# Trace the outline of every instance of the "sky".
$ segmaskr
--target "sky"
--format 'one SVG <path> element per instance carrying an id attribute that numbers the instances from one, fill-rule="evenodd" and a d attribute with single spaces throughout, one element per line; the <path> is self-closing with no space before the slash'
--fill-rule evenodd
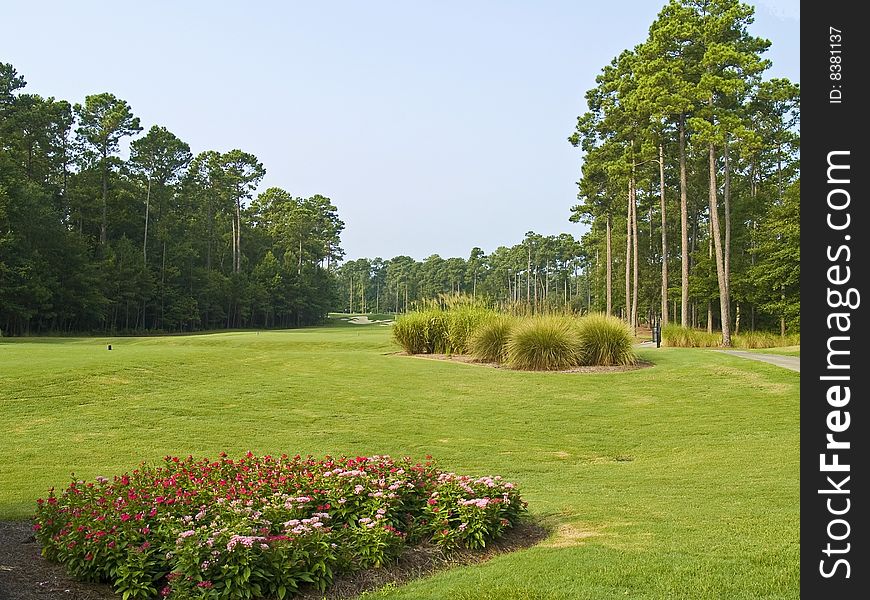
<path id="1" fill-rule="evenodd" d="M 567 222 L 575 202 L 582 155 L 566 141 L 585 107 L 584 96 L 603 66 L 623 50 L 642 42 L 665 0 L 558 1 L 464 0 L 284 2 L 163 1 L 139 2 L 0 2 L 6 28 L 0 42 L 0 62 L 11 62 L 28 83 L 25 91 L 81 103 L 87 95 L 108 91 L 127 101 L 145 129 L 162 124 L 190 145 L 193 152 L 239 148 L 256 155 L 268 171 L 258 191 L 277 185 L 296 196 L 330 196 L 346 226 L 341 238 L 347 259 L 408 255 L 420 260 L 432 254 L 467 257 L 475 245 L 488 253 L 499 246 L 519 243 L 526 232 L 581 235 L 583 226 Z M 751 34 L 771 40 L 769 77 L 786 77 L 799 83 L 799 0 L 758 0 Z"/>

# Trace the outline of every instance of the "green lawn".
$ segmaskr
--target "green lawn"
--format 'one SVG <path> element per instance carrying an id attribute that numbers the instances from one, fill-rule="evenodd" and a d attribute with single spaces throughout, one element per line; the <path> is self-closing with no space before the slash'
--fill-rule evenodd
<path id="1" fill-rule="evenodd" d="M 500 474 L 520 483 L 532 514 L 554 532 L 542 545 L 375 594 L 372 598 L 466 600 L 657 598 L 799 598 L 799 373 L 703 349 L 643 349 L 641 356 L 657 363 L 653 368 L 609 375 L 526 373 L 392 355 L 389 328 L 377 326 L 344 327 L 153 338 L 0 340 L 0 516 L 24 519 L 48 487 L 66 485 L 71 471 L 81 478 L 110 475 L 168 454 L 217 456 L 219 451 L 269 453 L 435 455 L 441 467 L 469 474 Z"/>

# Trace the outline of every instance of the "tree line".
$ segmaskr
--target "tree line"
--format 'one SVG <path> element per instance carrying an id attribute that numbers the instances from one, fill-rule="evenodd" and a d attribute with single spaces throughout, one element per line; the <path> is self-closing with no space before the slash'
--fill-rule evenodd
<path id="1" fill-rule="evenodd" d="M 465 294 L 534 311 L 563 307 L 619 315 L 633 327 L 653 319 L 721 331 L 724 345 L 742 329 L 799 330 L 800 229 L 799 86 L 783 78 L 765 79 L 769 41 L 749 35 L 754 9 L 736 0 L 669 0 L 652 24 L 646 40 L 604 65 L 568 140 L 583 153 L 577 202 L 569 219 L 589 226 L 579 240 L 566 233 L 548 237 L 529 231 L 520 243 L 487 253 L 475 246 L 466 258 L 431 256 L 420 262 L 408 256 L 343 261 L 339 237 L 344 225 L 328 197 L 297 198 L 277 187 L 253 196 L 266 171 L 254 155 L 238 150 L 192 154 L 188 145 L 162 126 L 145 133 L 128 103 L 108 93 L 88 96 L 81 105 L 22 92 L 25 84 L 12 65 L 0 63 L 0 330 L 20 334 L 51 331 L 185 331 L 226 327 L 299 325 L 316 322 L 330 310 L 400 312 L 442 294 Z M 120 158 L 120 141 L 131 138 L 129 158 Z"/>
<path id="2" fill-rule="evenodd" d="M 421 261 L 402 255 L 385 260 L 379 257 L 373 259 L 363 258 L 344 262 L 337 271 L 340 309 L 351 312 L 405 312 L 419 305 L 421 301 L 434 299 L 445 294 L 462 294 L 500 305 L 524 305 L 531 311 L 547 310 L 573 304 L 580 309 L 588 291 L 584 271 L 585 262 L 580 244 L 572 235 L 565 233 L 550 237 L 528 231 L 522 242 L 512 246 L 501 246 L 488 255 L 479 247 L 472 248 L 467 259 L 455 257 L 447 258 L 434 254 Z"/>
<path id="3" fill-rule="evenodd" d="M 735 0 L 671 0 L 659 13 L 644 42 L 614 58 L 596 78 L 596 86 L 585 94 L 588 110 L 580 116 L 569 142 L 584 152 L 577 204 L 571 208 L 570 221 L 586 223 L 590 229 L 577 241 L 570 235 L 542 236 L 529 232 L 522 243 L 487 254 L 475 247 L 467 259 L 432 256 L 420 262 L 406 256 L 354 260 L 339 269 L 340 305 L 350 311 L 405 311 L 416 302 L 447 293 L 464 293 L 502 303 L 523 303 L 530 310 L 569 305 L 575 310 L 621 315 L 634 329 L 642 320 L 721 330 L 724 346 L 742 329 L 773 329 L 799 331 L 800 233 L 799 86 L 783 78 L 763 79 L 771 63 L 762 57 L 771 42 L 750 35 L 747 28 L 753 21 L 753 8 Z M 624 286 L 613 281 L 624 276 Z"/>
<path id="4" fill-rule="evenodd" d="M 334 268 L 343 255 L 339 238 L 344 226 L 331 199 L 318 195 L 301 199 L 278 187 L 253 196 L 266 171 L 255 155 L 236 149 L 225 152 L 210 150 L 193 156 L 187 143 L 162 126 L 154 125 L 143 136 L 140 121 L 127 102 L 107 92 L 88 96 L 80 104 L 24 92 L 25 80 L 11 64 L 0 63 L 0 330 L 5 333 L 187 331 L 229 327 L 292 326 L 316 322 L 325 316 L 336 300 Z M 130 140 L 128 158 L 120 157 L 120 144 Z"/>
<path id="5" fill-rule="evenodd" d="M 720 328 L 723 345 L 730 346 L 730 335 L 741 327 L 762 327 L 799 330 L 799 86 L 785 79 L 762 79 L 771 62 L 762 57 L 771 42 L 748 34 L 755 10 L 736 0 L 671 0 L 659 13 L 644 42 L 620 54 L 604 67 L 586 96 L 589 110 L 580 116 L 570 142 L 585 152 L 578 197 L 582 201 L 572 209 L 572 220 L 590 224 L 582 244 L 597 257 L 593 281 L 599 307 L 608 313 L 617 310 L 636 328 L 640 303 L 656 289 L 659 302 L 655 311 L 666 325 L 670 319 L 685 327 Z M 624 275 L 624 285 L 614 285 L 614 277 Z"/>

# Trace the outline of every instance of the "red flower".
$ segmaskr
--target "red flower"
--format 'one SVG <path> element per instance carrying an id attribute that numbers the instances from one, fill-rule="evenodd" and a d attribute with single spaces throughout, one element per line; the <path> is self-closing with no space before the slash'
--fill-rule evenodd
<path id="1" fill-rule="evenodd" d="M 120 517 L 121 521 L 124 522 L 130 520 L 131 516 L 127 513 L 122 513 Z"/>

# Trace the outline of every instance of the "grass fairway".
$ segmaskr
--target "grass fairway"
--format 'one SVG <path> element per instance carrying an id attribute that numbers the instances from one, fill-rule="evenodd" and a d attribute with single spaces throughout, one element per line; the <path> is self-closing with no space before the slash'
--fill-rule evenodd
<path id="1" fill-rule="evenodd" d="M 800 346 L 783 346 L 785 347 L 769 348 L 746 350 L 752 352 L 770 354 L 775 354 L 789 356 L 800 356 Z"/>
<path id="2" fill-rule="evenodd" d="M 110 475 L 169 454 L 217 456 L 219 451 L 270 453 L 434 455 L 442 468 L 475 474 L 500 474 L 519 483 L 534 515 L 554 532 L 544 544 L 475 566 L 455 569 L 399 588 L 371 594 L 371 598 L 477 600 L 655 598 L 799 598 L 799 374 L 766 364 L 704 350 L 660 348 L 640 351 L 657 366 L 613 375 L 527 373 L 392 355 L 389 328 L 374 325 L 266 332 L 237 332 L 180 337 L 7 340 L 0 341 L 0 514 L 6 518 L 25 518 L 49 486 L 65 486 L 72 470 L 81 478 Z"/>

